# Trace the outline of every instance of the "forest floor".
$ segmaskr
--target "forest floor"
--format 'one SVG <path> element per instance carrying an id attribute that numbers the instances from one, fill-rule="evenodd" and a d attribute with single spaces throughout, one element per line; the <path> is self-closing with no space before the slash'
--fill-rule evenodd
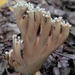
<path id="1" fill-rule="evenodd" d="M 41 7 L 46 8 L 47 11 L 50 11 L 52 18 L 61 16 L 63 19 L 64 20 L 67 22 L 69 22 L 72 26 L 70 30 L 70 33 L 68 39 L 55 51 L 50 55 L 46 61 L 42 66 L 40 69 L 41 74 L 44 75 L 75 75 L 75 0 L 47 0 L 47 4 L 45 5 L 46 4 L 41 5 Z M 16 35 L 20 36 L 20 32 L 16 24 L 15 16 L 14 15 L 14 11 L 12 7 L 15 4 L 16 0 L 9 0 L 8 2 L 5 0 L 5 2 L 0 3 L 0 75 L 15 75 L 15 74 L 14 70 L 10 67 L 8 65 L 7 61 L 1 57 L 5 54 L 6 51 L 10 51 L 12 48 L 12 35 L 14 34 L 18 34 Z M 39 3 L 38 0 L 29 0 L 30 2 L 36 6 L 40 4 Z"/>

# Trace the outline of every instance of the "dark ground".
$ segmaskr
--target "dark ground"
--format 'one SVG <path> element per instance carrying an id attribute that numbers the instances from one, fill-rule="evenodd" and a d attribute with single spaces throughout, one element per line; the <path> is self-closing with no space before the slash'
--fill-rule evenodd
<path id="1" fill-rule="evenodd" d="M 40 6 L 47 9 L 45 10 L 49 10 L 51 14 L 52 18 L 62 16 L 63 20 L 65 20 L 65 21 L 70 23 L 72 26 L 70 32 L 70 34 L 68 38 L 65 42 L 65 43 L 60 46 L 56 51 L 51 54 L 47 60 L 42 66 L 40 70 L 41 74 L 44 75 L 75 75 L 75 0 L 47 0 L 48 5 L 44 5 Z M 4 4 L 1 8 L 0 6 L 0 75 L 15 75 L 15 74 L 14 70 L 10 67 L 8 65 L 6 60 L 1 57 L 5 54 L 5 51 L 10 51 L 8 50 L 12 49 L 12 38 L 11 38 L 13 34 L 17 34 L 19 37 L 20 33 L 18 27 L 17 29 L 16 21 L 14 16 L 13 11 L 11 11 L 9 7 L 14 5 L 14 1 L 16 0 L 9 0 L 9 1 L 5 6 Z M 35 6 L 38 5 L 38 0 L 31 0 L 29 1 L 35 5 Z"/>

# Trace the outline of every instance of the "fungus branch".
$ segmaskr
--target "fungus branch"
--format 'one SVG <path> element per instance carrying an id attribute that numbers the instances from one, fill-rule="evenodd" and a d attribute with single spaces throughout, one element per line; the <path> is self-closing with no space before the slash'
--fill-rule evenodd
<path id="1" fill-rule="evenodd" d="M 23 56 L 24 60 L 24 64 L 26 65 L 26 69 L 28 73 L 28 75 L 33 75 L 38 71 L 49 55 L 61 45 L 67 38 L 69 34 L 69 30 L 71 26 L 69 23 L 65 23 L 64 20 L 63 22 L 61 17 L 60 17 L 52 19 L 49 11 L 46 12 L 45 9 L 37 7 L 35 9 L 32 4 L 28 3 L 29 4 L 22 2 L 18 2 L 16 6 L 15 4 L 15 11 L 16 11 L 15 13 L 17 24 L 21 32 L 24 43 L 24 52 Z M 17 38 L 14 34 L 13 39 L 13 50 L 10 55 L 8 60 L 10 64 L 14 67 L 15 71 L 18 72 L 22 73 L 22 75 L 26 75 L 26 72 L 23 65 L 21 58 L 21 52 L 20 54 L 21 50 L 22 41 L 18 36 Z M 37 33 L 40 26 L 39 35 L 37 35 Z M 11 61 L 14 59 L 16 61 Z M 12 57 L 13 55 L 13 59 Z"/>

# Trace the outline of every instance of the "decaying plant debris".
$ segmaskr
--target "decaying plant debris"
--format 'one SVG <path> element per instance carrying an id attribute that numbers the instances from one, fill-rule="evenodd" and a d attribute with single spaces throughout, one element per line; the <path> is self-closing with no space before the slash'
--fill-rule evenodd
<path id="1" fill-rule="evenodd" d="M 73 36 L 73 31 L 71 31 L 70 35 L 71 35 L 65 43 L 66 43 L 61 46 L 55 51 L 49 57 L 43 66 L 41 67 L 40 72 L 41 72 L 41 74 L 43 74 L 43 75 L 59 75 L 60 74 L 60 75 L 70 75 L 70 74 L 72 75 L 72 74 L 74 74 L 74 54 L 73 55 L 71 54 L 70 53 L 74 53 L 74 41 L 72 41 L 74 39 L 74 36 Z M 13 33 L 17 33 L 18 34 L 18 37 L 20 34 L 18 34 L 19 33 L 19 31 L 18 32 L 15 32 L 16 30 L 12 30 L 12 27 L 10 26 L 13 25 L 14 28 L 13 29 L 15 28 L 14 26 L 18 26 L 15 24 L 15 20 L 12 21 L 12 19 L 11 20 L 9 19 L 9 20 L 4 20 L 4 22 L 1 22 L 2 24 L 1 24 L 3 29 L 4 27 L 7 28 L 8 27 L 9 29 L 8 30 L 5 30 L 5 29 L 1 32 L 1 36 L 0 36 L 1 42 L 0 43 L 1 48 L 0 49 L 1 49 L 1 55 L 4 54 L 4 52 L 8 51 L 13 48 L 11 48 L 12 47 L 12 40 L 11 37 Z M 8 74 L 8 75 L 12 74 L 12 75 L 15 75 L 15 73 L 13 67 L 10 66 L 7 64 L 6 68 L 4 67 L 3 70 L 1 70 L 1 74 L 4 75 Z M 55 11 L 53 11 L 54 13 L 52 13 L 52 17 L 53 17 L 57 15 L 59 16 L 59 14 L 56 14 L 57 13 L 56 10 L 59 10 L 56 8 L 56 9 L 53 9 L 53 7 L 51 9 L 55 10 Z M 9 18 L 10 17 L 11 18 L 11 16 L 10 15 L 11 13 L 9 13 L 9 16 L 5 16 L 8 15 L 8 14 L 5 13 L 3 15 L 6 14 L 4 17 L 7 18 L 8 17 Z M 1 12 L 5 12 L 4 10 L 6 10 L 6 12 L 8 12 L 8 10 L 7 11 L 5 7 L 2 8 L 1 10 Z M 7 26 L 6 27 L 5 26 L 3 27 L 3 25 L 4 23 L 7 22 Z M 1 62 L 5 62 L 5 60 L 4 59 L 1 59 L 2 61 Z M 16 37 L 17 40 L 20 40 L 21 39 Z M 72 52 L 71 51 L 69 51 L 70 48 L 72 50 Z M 9 23 L 10 27 L 8 26 L 8 23 Z M 11 10 L 7 7 L 7 9 Z M 62 51 L 66 51 L 66 53 Z M 47 8 L 48 6 L 44 7 Z M 10 34 L 8 34 L 8 32 L 9 32 Z M 66 46 L 65 48 L 64 45 Z M 10 10 L 9 12 L 11 12 Z M 62 16 L 64 16 L 63 14 Z M 14 23 L 15 25 L 13 25 Z M 6 31 L 8 31 L 7 33 Z M 9 37 L 8 35 L 10 35 Z M 66 47 L 68 47 L 67 49 Z M 21 49 L 23 49 L 22 47 Z M 63 50 L 63 48 L 65 49 Z M 63 53 L 65 53 L 64 55 Z M 67 55 L 67 53 L 69 54 Z M 73 64 L 72 66 L 71 64 Z M 25 19 L 25 16 L 24 16 Z M 5 31 L 5 34 L 4 31 Z M 64 17 L 64 18 L 66 18 Z M 11 23 L 11 25 L 10 24 Z M 12 34 L 11 33 L 12 32 Z M 8 39 L 10 39 L 8 40 Z M 43 7 L 43 6 L 42 7 Z M 62 11 L 61 11 L 62 12 Z M 55 14 L 55 15 L 54 14 Z M 69 20 L 70 20 L 70 19 Z M 11 29 L 10 28 L 11 28 Z M 18 28 L 17 28 L 18 29 Z M 12 31 L 11 31 L 12 30 Z M 10 32 L 11 31 L 11 32 Z M 12 31 L 13 31 L 13 32 Z M 3 33 L 4 33 L 4 34 Z M 11 35 L 10 34 L 11 34 Z M 23 36 L 22 36 L 23 37 Z M 7 39 L 6 39 L 7 38 Z M 66 45 L 67 45 L 67 46 Z M 3 51 L 2 51 L 3 50 Z M 68 52 L 69 52 L 69 53 Z M 64 72 L 63 72 L 64 71 Z"/>

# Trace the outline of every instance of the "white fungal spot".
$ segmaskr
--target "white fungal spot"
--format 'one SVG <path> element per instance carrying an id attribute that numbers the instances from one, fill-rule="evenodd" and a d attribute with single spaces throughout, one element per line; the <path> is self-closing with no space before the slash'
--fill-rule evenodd
<path id="1" fill-rule="evenodd" d="M 48 10 L 47 13 L 50 13 Z"/>
<path id="2" fill-rule="evenodd" d="M 55 17 L 54 20 L 57 20 L 57 17 Z"/>
<path id="3" fill-rule="evenodd" d="M 63 22 L 61 22 L 61 25 L 63 25 Z"/>
<path id="4" fill-rule="evenodd" d="M 60 20 L 62 20 L 62 17 L 59 17 Z"/>
<path id="5" fill-rule="evenodd" d="M 55 23 L 55 20 L 52 19 L 51 21 L 53 22 L 51 23 Z"/>
<path id="6" fill-rule="evenodd" d="M 67 24 L 64 25 L 67 26 Z"/>
<path id="7" fill-rule="evenodd" d="M 62 22 L 65 24 L 65 21 Z"/>
<path id="8" fill-rule="evenodd" d="M 40 9 L 39 5 L 38 7 L 37 5 L 36 9 Z"/>
<path id="9" fill-rule="evenodd" d="M 17 43 L 19 46 L 20 42 L 20 41 L 18 41 Z"/>
<path id="10" fill-rule="evenodd" d="M 17 36 L 18 35 L 13 34 L 12 39 L 15 39 Z"/>
<path id="11" fill-rule="evenodd" d="M 43 14 L 43 17 L 45 17 L 45 14 Z"/>
<path id="12" fill-rule="evenodd" d="M 69 25 L 70 28 L 72 25 Z"/>
<path id="13" fill-rule="evenodd" d="M 18 36 L 18 40 L 20 40 L 20 36 Z"/>
<path id="14" fill-rule="evenodd" d="M 23 40 L 20 41 L 22 45 L 23 41 Z"/>
<path id="15" fill-rule="evenodd" d="M 30 11 L 27 11 L 27 13 L 30 13 Z"/>
<path id="16" fill-rule="evenodd" d="M 48 18 L 49 16 L 48 15 L 44 16 Z"/>
<path id="17" fill-rule="evenodd" d="M 70 25 L 68 24 L 70 23 L 66 22 L 67 25 Z"/>
<path id="18" fill-rule="evenodd" d="M 10 53 L 6 51 L 5 53 L 6 55 Z"/>
<path id="19" fill-rule="evenodd" d="M 59 19 L 57 18 L 56 22 L 59 22 Z"/>

